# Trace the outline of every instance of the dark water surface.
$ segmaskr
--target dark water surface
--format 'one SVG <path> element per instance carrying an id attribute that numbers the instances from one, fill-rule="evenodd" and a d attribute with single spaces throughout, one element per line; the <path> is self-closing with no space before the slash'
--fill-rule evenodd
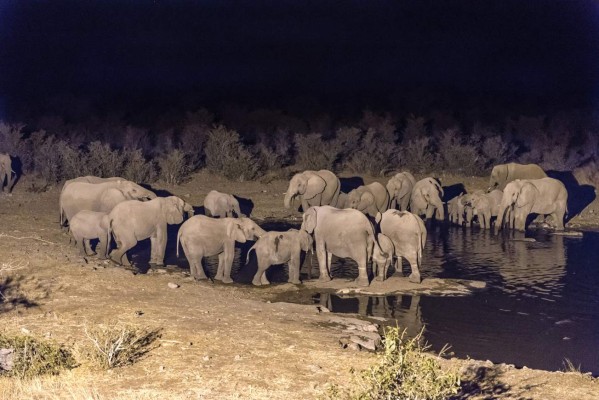
<path id="1" fill-rule="evenodd" d="M 414 333 L 426 325 L 425 338 L 438 351 L 447 343 L 455 355 L 550 370 L 561 370 L 565 357 L 584 370 L 599 376 L 599 261 L 596 255 L 599 250 L 599 232 L 585 232 L 583 239 L 553 235 L 540 231 L 527 232 L 527 237 L 536 238 L 535 242 L 512 240 L 524 238 L 524 234 L 495 235 L 485 230 L 436 225 L 430 228 L 421 271 L 424 278 L 431 277 L 479 280 L 486 282 L 489 289 L 464 297 L 399 296 L 343 298 L 327 294 L 306 293 L 302 296 L 292 295 L 286 300 L 307 303 L 322 303 L 336 312 L 348 312 L 387 318 L 389 323 L 399 325 Z M 240 248 L 235 262 L 233 280 L 249 284 L 256 269 L 254 262 L 240 268 L 237 260 L 241 257 L 244 264 L 247 250 L 253 243 L 248 243 Z M 358 276 L 354 261 L 340 260 L 333 257 L 333 278 Z M 170 237 L 176 237 L 176 233 L 168 238 L 167 263 L 187 266 L 184 256 L 176 258 L 174 244 Z M 267 273 L 271 282 L 286 282 L 287 268 L 274 267 Z M 209 276 L 214 276 L 218 261 L 215 256 L 204 262 Z M 266 229 L 284 230 L 291 226 L 284 223 L 271 222 L 261 225 Z M 319 273 L 315 255 L 312 260 L 314 274 Z M 310 262 L 308 257 L 302 269 L 302 279 Z M 404 263 L 404 274 L 408 274 L 408 266 Z M 133 255 L 143 261 L 144 255 Z"/>

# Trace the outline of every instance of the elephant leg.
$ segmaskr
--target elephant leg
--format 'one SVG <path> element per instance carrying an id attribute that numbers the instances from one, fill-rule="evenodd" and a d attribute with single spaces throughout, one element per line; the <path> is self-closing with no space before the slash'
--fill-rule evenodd
<path id="1" fill-rule="evenodd" d="M 82 257 L 86 257 L 88 255 L 86 245 L 86 240 L 82 238 L 78 238 L 80 239 L 76 239 L 76 242 L 79 246 L 80 254 Z"/>
<path id="2" fill-rule="evenodd" d="M 358 264 L 358 277 L 355 282 L 360 286 L 368 286 L 369 282 L 367 270 L 367 260 L 368 258 L 365 250 L 363 254 L 359 255 L 355 260 Z"/>
<path id="3" fill-rule="evenodd" d="M 295 284 L 299 284 L 301 283 L 300 278 L 300 258 L 299 254 L 296 256 L 291 258 L 289 262 L 288 261 L 289 275 L 288 282 Z"/>
<path id="4" fill-rule="evenodd" d="M 234 260 L 234 246 L 232 246 L 232 248 L 230 252 L 225 251 L 224 253 L 223 266 L 224 271 L 223 272 L 223 277 L 222 282 L 225 283 L 233 283 L 231 276 L 233 260 Z"/>
<path id="5" fill-rule="evenodd" d="M 326 264 L 327 271 L 329 275 L 330 277 L 331 275 L 332 257 L 332 252 L 328 252 L 327 250 L 327 266 Z"/>
<path id="6" fill-rule="evenodd" d="M 258 268 L 256 273 L 252 281 L 253 285 L 259 286 L 263 284 L 269 284 L 268 280 L 266 279 L 265 272 L 268 267 L 269 267 L 268 262 L 269 261 L 262 257 L 258 257 L 257 259 L 258 263 Z M 263 283 L 265 279 L 267 283 Z"/>
<path id="7" fill-rule="evenodd" d="M 324 243 L 316 243 L 316 250 L 319 267 L 319 273 L 320 271 L 319 280 L 324 282 L 332 280 L 331 279 L 327 266 L 327 253 L 325 249 Z"/>
<path id="8" fill-rule="evenodd" d="M 131 264 L 127 257 L 126 252 L 137 244 L 137 241 L 133 238 L 124 238 L 126 239 L 117 238 L 117 249 L 113 250 L 110 255 L 110 258 L 118 264 L 126 266 L 130 266 Z"/>
<path id="9" fill-rule="evenodd" d="M 564 222 L 565 210 L 557 210 L 557 211 L 551 214 L 550 214 L 555 222 L 555 229 L 558 230 L 564 230 Z"/>
<path id="10" fill-rule="evenodd" d="M 393 197 L 390 202 L 389 209 L 396 209 L 398 202 L 397 203 L 397 198 L 395 197 Z"/>
<path id="11" fill-rule="evenodd" d="M 98 243 L 96 247 L 96 252 L 99 256 L 100 259 L 106 259 L 108 256 L 108 242 L 105 237 L 104 239 L 100 238 Z"/>
<path id="12" fill-rule="evenodd" d="M 307 200 L 303 198 L 303 195 L 301 198 L 302 211 L 305 212 L 310 208 L 310 206 Z"/>
<path id="13" fill-rule="evenodd" d="M 409 255 L 411 256 L 406 257 L 410 265 L 411 269 L 411 273 L 409 276 L 409 281 L 415 283 L 421 283 L 421 277 L 417 260 L 417 255 L 415 251 L 414 254 Z"/>
<path id="14" fill-rule="evenodd" d="M 188 258 L 190 267 L 190 272 L 194 280 L 207 280 L 208 278 L 204 270 L 202 265 L 202 261 L 204 256 L 203 252 L 195 254 L 190 254 Z"/>
<path id="15" fill-rule="evenodd" d="M 217 272 L 214 278 L 216 280 L 223 280 L 224 273 L 225 253 L 224 251 L 218 255 L 218 265 Z"/>
<path id="16" fill-rule="evenodd" d="M 150 264 L 157 266 L 164 266 L 164 257 L 166 248 L 167 240 L 166 229 L 158 229 L 155 234 L 151 236 L 151 257 Z"/>
<path id="17" fill-rule="evenodd" d="M 429 204 L 426 208 L 425 216 L 427 221 L 428 220 L 431 219 L 434 213 L 435 209 L 430 205 Z"/>

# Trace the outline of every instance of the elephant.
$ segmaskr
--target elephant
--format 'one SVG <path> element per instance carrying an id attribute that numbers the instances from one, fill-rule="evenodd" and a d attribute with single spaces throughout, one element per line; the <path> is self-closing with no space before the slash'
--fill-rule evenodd
<path id="1" fill-rule="evenodd" d="M 60 221 L 62 226 L 79 211 L 84 210 L 104 212 L 109 212 L 118 204 L 127 200 L 147 200 L 155 199 L 156 195 L 152 192 L 131 181 L 123 180 L 113 180 L 100 183 L 77 182 L 73 182 L 64 187 L 60 195 L 59 203 L 60 209 Z"/>
<path id="2" fill-rule="evenodd" d="M 80 246 L 80 252 L 83 257 L 88 255 L 87 251 L 90 239 L 100 239 L 96 250 L 101 249 L 100 253 L 100 257 L 104 259 L 108 257 L 108 249 L 110 241 L 109 225 L 110 225 L 108 213 L 83 210 L 73 216 L 69 224 L 69 230 L 74 239 L 76 244 Z"/>
<path id="3" fill-rule="evenodd" d="M 347 197 L 346 208 L 356 209 L 374 218 L 378 212 L 385 212 L 389 207 L 389 194 L 384 186 L 378 182 L 374 182 L 370 184 L 361 186 L 349 192 Z"/>
<path id="4" fill-rule="evenodd" d="M 289 267 L 289 275 L 288 282 L 295 284 L 300 284 L 301 251 L 307 252 L 312 249 L 313 243 L 312 236 L 302 230 L 290 229 L 284 232 L 270 231 L 262 235 L 248 251 L 246 259 L 246 265 L 249 261 L 250 255 L 252 250 L 255 252 L 258 264 L 258 269 L 253 279 L 252 283 L 257 286 L 262 285 L 267 285 L 270 283 L 267 278 L 265 272 L 272 265 L 288 263 Z"/>
<path id="5" fill-rule="evenodd" d="M 343 192 L 340 192 L 335 207 L 341 209 L 347 208 L 348 200 L 348 194 Z"/>
<path id="6" fill-rule="evenodd" d="M 120 181 L 119 180 L 125 181 L 127 179 L 120 177 L 113 177 L 105 178 L 89 175 L 80 177 L 70 179 L 64 182 L 61 192 L 63 192 L 67 186 L 75 182 L 82 182 L 95 184 L 100 183 Z"/>
<path id="7" fill-rule="evenodd" d="M 110 252 L 110 258 L 117 263 L 123 265 L 130 265 L 126 252 L 135 246 L 139 240 L 150 238 L 151 244 L 151 252 L 150 265 L 155 266 L 164 265 L 164 259 L 167 240 L 167 225 L 183 223 L 185 213 L 191 217 L 194 211 L 192 206 L 176 196 L 154 198 L 144 202 L 136 200 L 130 200 L 119 203 L 109 212 L 109 226 L 118 248 Z"/>
<path id="8" fill-rule="evenodd" d="M 359 275 L 356 281 L 360 286 L 369 286 L 369 281 L 367 270 L 367 263 L 371 260 L 374 246 L 377 245 L 373 225 L 363 213 L 354 209 L 339 209 L 329 206 L 315 206 L 308 209 L 303 215 L 301 229 L 313 235 L 318 259 L 320 273 L 319 281 L 331 281 L 330 271 L 332 255 L 339 257 L 345 257 L 353 259 L 358 265 L 358 271 Z"/>
<path id="9" fill-rule="evenodd" d="M 431 218 L 436 210 L 436 218 L 439 220 L 444 220 L 444 208 L 442 200 L 441 200 L 444 194 L 442 187 L 437 180 L 431 177 L 427 177 L 415 183 L 410 199 L 410 211 L 417 215 L 421 215 L 425 214 L 427 220 Z"/>
<path id="10" fill-rule="evenodd" d="M 224 283 L 232 283 L 231 274 L 232 265 L 235 253 L 235 242 L 244 243 L 248 240 L 255 240 L 267 233 L 251 219 L 246 217 L 234 218 L 229 217 L 217 219 L 199 215 L 189 219 L 180 227 L 177 237 L 177 256 L 179 256 L 179 245 L 182 248 L 190 266 L 190 273 L 195 280 L 208 279 L 202 265 L 202 258 L 211 256 L 218 255 L 219 261 L 217 272 L 214 279 L 220 280 Z"/>
<path id="11" fill-rule="evenodd" d="M 376 220 L 382 234 L 389 238 L 393 245 L 393 252 L 398 259 L 397 266 L 397 270 L 401 272 L 402 261 L 402 257 L 406 258 L 411 267 L 411 273 L 409 276 L 409 282 L 421 283 L 420 267 L 422 263 L 422 255 L 427 239 L 427 230 L 421 218 L 412 212 L 393 210 L 388 210 L 384 213 L 376 215 Z M 378 274 L 381 280 L 386 279 L 386 268 Z"/>
<path id="12" fill-rule="evenodd" d="M 488 193 L 483 193 L 482 191 L 473 193 L 468 200 L 467 206 L 471 206 L 473 212 L 478 216 L 478 220 L 481 228 L 486 229 L 491 229 L 491 217 L 497 217 L 499 211 L 499 207 L 502 199 L 503 193 L 501 190 L 496 189 Z"/>
<path id="13" fill-rule="evenodd" d="M 467 204 L 470 195 L 462 193 L 461 194 L 453 198 L 447 202 L 448 219 L 452 223 L 462 226 L 466 220 L 467 225 L 469 225 L 471 221 L 472 217 L 472 209 Z"/>
<path id="14" fill-rule="evenodd" d="M 211 190 L 206 196 L 204 200 L 204 207 L 206 216 L 219 217 L 242 217 L 238 200 L 232 195 L 225 193 L 219 192 L 215 190 Z"/>
<path id="15" fill-rule="evenodd" d="M 307 211 L 311 206 L 331 205 L 336 206 L 340 190 L 340 182 L 337 176 L 330 171 L 326 170 L 314 171 L 308 170 L 301 173 L 295 174 L 290 181 L 284 200 L 284 204 L 285 208 L 290 208 L 292 202 L 296 197 L 300 200 L 303 212 Z"/>
<path id="16" fill-rule="evenodd" d="M 10 154 L 0 153 L 0 187 L 3 192 L 11 193 L 14 183 L 16 179 L 16 174 L 12 167 L 12 160 Z"/>
<path id="17" fill-rule="evenodd" d="M 390 178 L 386 186 L 388 192 L 390 197 L 390 204 L 389 208 L 394 209 L 398 208 L 402 211 L 407 211 L 409 204 L 412 190 L 416 182 L 414 176 L 408 172 L 401 172 Z"/>
<path id="18" fill-rule="evenodd" d="M 506 164 L 500 164 L 493 167 L 490 179 L 488 192 L 489 192 L 495 189 L 504 190 L 506 184 L 517 179 L 539 179 L 548 177 L 541 167 L 536 164 L 528 164 L 508 163 Z"/>
<path id="19" fill-rule="evenodd" d="M 387 276 L 388 270 L 393 260 L 394 252 L 394 246 L 390 238 L 382 233 L 378 233 L 377 237 L 379 246 L 374 246 L 372 258 L 372 266 L 374 279 L 378 281 L 384 281 Z"/>
<path id="20" fill-rule="evenodd" d="M 564 217 L 567 211 L 567 205 L 568 193 L 563 183 L 558 180 L 546 177 L 548 178 L 525 180 L 516 180 L 507 184 L 503 192 L 495 228 L 497 232 L 502 226 L 504 215 L 509 208 L 513 213 L 513 227 L 517 230 L 524 231 L 526 227 L 526 220 L 529 214 L 534 213 L 541 215 L 551 215 L 554 223 L 556 230 L 564 230 Z"/>

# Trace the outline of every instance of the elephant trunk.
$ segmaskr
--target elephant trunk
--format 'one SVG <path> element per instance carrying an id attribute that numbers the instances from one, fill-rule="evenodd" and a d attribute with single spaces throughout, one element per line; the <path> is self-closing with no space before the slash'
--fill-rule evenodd
<path id="1" fill-rule="evenodd" d="M 445 216 L 444 204 L 443 203 L 439 198 L 438 200 L 434 200 L 436 201 L 432 204 L 436 207 L 438 215 L 438 219 L 440 220 L 444 220 Z"/>
<path id="2" fill-rule="evenodd" d="M 296 194 L 289 191 L 288 191 L 285 196 L 284 201 L 284 205 L 287 209 L 291 208 L 291 203 L 294 198 Z"/>
<path id="3" fill-rule="evenodd" d="M 505 214 L 509 206 L 505 204 L 501 204 L 498 211 L 497 218 L 495 222 L 495 231 L 497 234 L 501 228 L 502 230 L 504 221 Z"/>

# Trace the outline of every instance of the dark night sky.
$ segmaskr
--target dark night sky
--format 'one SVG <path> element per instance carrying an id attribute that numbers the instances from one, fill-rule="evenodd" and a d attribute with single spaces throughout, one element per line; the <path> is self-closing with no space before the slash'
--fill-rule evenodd
<path id="1" fill-rule="evenodd" d="M 329 107 L 341 104 L 350 107 L 387 107 L 395 101 L 410 107 L 409 97 L 416 93 L 451 101 L 507 99 L 512 105 L 531 100 L 541 106 L 589 106 L 599 96 L 599 3 L 595 1 L 478 1 L 419 0 L 415 1 L 194 1 L 52 1 L 0 0 L 0 117 L 31 116 L 58 110 L 70 103 L 63 98 L 84 98 L 105 108 L 126 107 L 135 113 L 151 106 L 178 108 L 210 107 L 222 101 L 260 106 L 284 106 L 299 98 Z"/>

